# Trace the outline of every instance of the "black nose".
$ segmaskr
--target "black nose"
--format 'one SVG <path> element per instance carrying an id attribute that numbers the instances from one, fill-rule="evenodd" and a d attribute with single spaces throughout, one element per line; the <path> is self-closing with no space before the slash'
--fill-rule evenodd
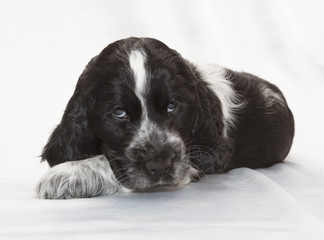
<path id="1" fill-rule="evenodd" d="M 147 170 L 149 171 L 151 175 L 156 175 L 154 176 L 161 175 L 162 175 L 169 172 L 171 168 L 172 163 L 171 159 L 167 159 L 169 160 L 161 161 L 155 161 L 153 160 L 148 162 L 146 165 Z"/>

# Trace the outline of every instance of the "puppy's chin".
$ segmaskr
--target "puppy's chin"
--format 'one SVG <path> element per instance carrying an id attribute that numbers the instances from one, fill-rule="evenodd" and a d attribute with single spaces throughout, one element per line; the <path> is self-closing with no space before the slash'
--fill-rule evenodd
<path id="1" fill-rule="evenodd" d="M 185 157 L 184 159 L 174 164 L 169 172 L 158 176 L 152 175 L 144 169 L 137 165 L 136 163 L 129 161 L 126 162 L 126 160 L 122 161 L 115 160 L 111 162 L 112 169 L 117 180 L 126 188 L 138 191 L 144 191 L 158 186 L 162 186 L 179 185 L 186 184 L 190 183 L 192 179 L 196 179 L 198 176 L 198 171 L 189 165 L 189 161 Z M 119 162 L 119 164 L 116 163 Z"/>

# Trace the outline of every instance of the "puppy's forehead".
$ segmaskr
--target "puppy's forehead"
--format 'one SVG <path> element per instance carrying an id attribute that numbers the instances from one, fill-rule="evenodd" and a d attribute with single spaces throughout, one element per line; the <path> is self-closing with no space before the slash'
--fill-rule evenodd
<path id="1" fill-rule="evenodd" d="M 137 50 L 132 50 L 129 55 L 129 62 L 134 81 L 135 81 L 135 93 L 139 98 L 143 98 L 143 96 L 148 89 L 149 85 L 148 86 L 147 71 L 145 67 L 146 57 L 146 56 L 143 50 L 141 49 L 135 49 Z"/>

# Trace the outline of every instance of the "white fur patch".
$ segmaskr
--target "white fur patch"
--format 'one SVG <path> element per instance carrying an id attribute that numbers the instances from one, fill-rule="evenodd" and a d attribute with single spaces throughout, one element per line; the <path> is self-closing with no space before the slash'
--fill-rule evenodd
<path id="1" fill-rule="evenodd" d="M 188 174 L 184 179 L 180 180 L 178 185 L 186 185 L 190 183 L 196 176 L 199 176 L 199 171 L 191 166 L 190 167 L 188 173 Z"/>
<path id="2" fill-rule="evenodd" d="M 112 194 L 116 192 L 126 192 L 131 190 L 124 187 L 117 181 L 108 161 L 102 154 L 101 155 L 84 160 L 67 162 L 54 166 L 47 171 L 39 181 L 36 187 L 36 193 L 37 197 L 45 199 L 61 199 L 80 198 L 84 198 L 107 194 Z"/>
<path id="3" fill-rule="evenodd" d="M 144 53 L 140 50 L 134 50 L 130 53 L 129 57 L 129 61 L 135 82 L 135 93 L 139 100 L 140 100 L 142 108 L 142 125 L 149 121 L 148 120 L 147 112 L 146 101 L 144 97 L 145 92 L 148 91 L 147 77 L 147 73 L 145 67 L 145 63 L 146 57 Z"/>
<path id="4" fill-rule="evenodd" d="M 144 53 L 140 50 L 133 50 L 129 57 L 130 66 L 132 70 L 135 82 L 135 93 L 141 103 L 142 111 L 142 121 L 137 133 L 130 146 L 135 142 L 137 142 L 141 139 L 145 139 L 145 137 L 149 136 L 152 131 L 154 131 L 155 125 L 149 120 L 148 115 L 146 103 L 144 96 L 145 92 L 149 90 L 148 85 L 147 73 L 145 67 L 145 63 L 146 57 Z"/>
<path id="5" fill-rule="evenodd" d="M 147 76 L 145 66 L 145 61 L 146 57 L 144 53 L 142 51 L 138 50 L 134 50 L 130 53 L 129 57 L 129 61 L 131 69 L 132 70 L 135 81 L 135 91 L 137 96 L 142 96 L 146 89 L 147 81 Z"/>
<path id="6" fill-rule="evenodd" d="M 224 118 L 223 117 L 223 122 L 225 127 L 224 129 L 223 136 L 226 137 L 229 130 L 234 127 L 236 118 L 235 117 L 235 113 L 237 109 L 242 108 L 245 102 L 239 102 L 239 98 L 232 85 L 232 82 L 226 78 L 226 69 L 218 65 L 215 64 L 211 64 L 206 66 L 198 66 L 198 70 L 200 71 L 202 79 L 207 83 L 209 87 L 215 94 L 219 99 L 221 103 L 221 106 Z"/>

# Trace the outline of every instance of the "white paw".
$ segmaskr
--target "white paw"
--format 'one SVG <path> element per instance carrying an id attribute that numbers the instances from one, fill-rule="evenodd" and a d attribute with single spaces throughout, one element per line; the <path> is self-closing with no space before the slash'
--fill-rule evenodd
<path id="1" fill-rule="evenodd" d="M 107 194 L 112 194 L 118 191 L 125 191 L 126 189 L 118 183 L 110 167 L 109 163 L 104 156 L 100 155 L 95 157 L 84 160 L 67 162 L 57 165 L 47 171 L 39 181 L 36 187 L 36 194 L 39 198 L 48 199 L 60 199 L 81 198 L 85 198 Z"/>
<path id="2" fill-rule="evenodd" d="M 186 185 L 192 182 L 196 182 L 198 181 L 200 177 L 199 170 L 196 169 L 192 167 L 190 167 L 188 174 L 178 185 Z"/>

